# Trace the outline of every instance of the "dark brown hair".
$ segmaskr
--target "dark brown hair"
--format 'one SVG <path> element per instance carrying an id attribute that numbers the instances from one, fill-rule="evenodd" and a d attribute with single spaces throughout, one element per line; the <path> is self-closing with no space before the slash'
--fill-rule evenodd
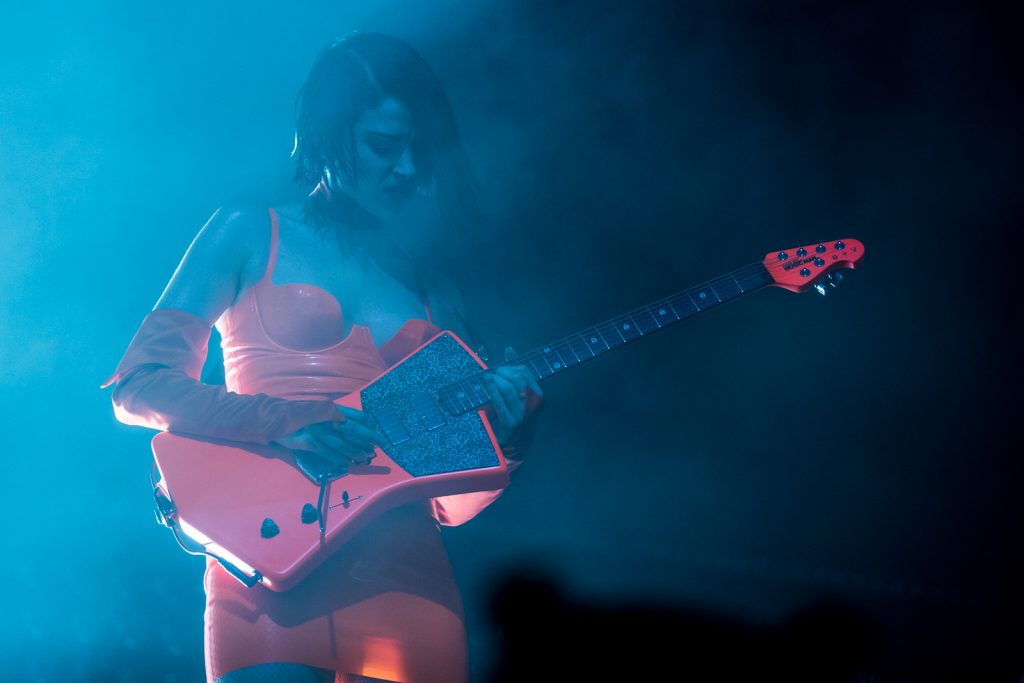
<path id="1" fill-rule="evenodd" d="M 333 174 L 345 174 L 354 185 L 359 171 L 355 162 L 353 125 L 359 114 L 378 105 L 383 98 L 392 97 L 405 105 L 410 113 L 415 132 L 412 149 L 420 184 L 436 193 L 440 213 L 445 222 L 460 229 L 476 227 L 480 220 L 478 190 L 457 127 L 450 101 L 436 74 L 411 46 L 396 37 L 371 33 L 355 33 L 328 46 L 317 58 L 295 101 L 295 145 L 292 155 L 296 167 L 295 181 L 312 185 L 319 182 L 327 168 Z"/>

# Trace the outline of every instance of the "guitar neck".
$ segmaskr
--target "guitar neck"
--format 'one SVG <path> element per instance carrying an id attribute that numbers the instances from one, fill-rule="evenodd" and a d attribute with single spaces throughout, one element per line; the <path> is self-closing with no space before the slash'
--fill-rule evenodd
<path id="1" fill-rule="evenodd" d="M 612 350 L 663 329 L 678 321 L 694 317 L 744 295 L 763 288 L 774 282 L 774 278 L 760 261 L 656 301 L 617 317 L 543 345 L 497 365 L 526 365 L 538 381 L 552 376 Z M 485 406 L 491 399 L 482 385 L 482 371 L 440 388 L 437 397 L 442 407 L 454 416 Z"/>

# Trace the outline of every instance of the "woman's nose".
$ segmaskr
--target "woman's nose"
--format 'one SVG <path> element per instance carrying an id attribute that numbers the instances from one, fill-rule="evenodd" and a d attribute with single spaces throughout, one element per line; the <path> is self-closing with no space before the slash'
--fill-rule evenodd
<path id="1" fill-rule="evenodd" d="M 411 148 L 406 148 L 399 159 L 394 170 L 400 175 L 410 178 L 414 176 L 416 172 L 416 169 L 413 160 L 412 152 Z"/>

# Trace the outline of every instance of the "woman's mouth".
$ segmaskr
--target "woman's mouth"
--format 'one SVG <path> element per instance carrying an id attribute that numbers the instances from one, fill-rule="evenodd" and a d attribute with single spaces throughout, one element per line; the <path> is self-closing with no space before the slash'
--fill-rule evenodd
<path id="1" fill-rule="evenodd" d="M 394 199 L 403 198 L 409 195 L 412 188 L 412 186 L 407 184 L 388 184 L 382 187 L 383 192 L 389 197 Z"/>

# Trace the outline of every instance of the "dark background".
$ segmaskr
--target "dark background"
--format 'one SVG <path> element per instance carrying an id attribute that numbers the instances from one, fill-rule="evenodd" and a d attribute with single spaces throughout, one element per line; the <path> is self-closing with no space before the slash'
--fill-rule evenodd
<path id="1" fill-rule="evenodd" d="M 236 201 L 279 203 L 303 193 L 290 183 L 291 103 L 315 55 L 330 39 L 355 29 L 394 32 L 418 48 L 446 82 L 485 192 L 488 229 L 461 245 L 474 256 L 457 270 L 471 317 L 494 347 L 525 350 L 786 248 L 853 236 L 867 245 L 864 261 L 830 297 L 763 291 L 550 380 L 533 451 L 505 496 L 471 523 L 444 533 L 466 602 L 474 680 L 657 678 L 898 681 L 939 680 L 1018 681 L 1024 673 L 1019 421 L 1015 234 L 1020 222 L 1020 15 L 987 3 L 524 2 L 308 3 L 288 9 L 266 2 L 142 6 L 109 0 L 84 6 L 38 4 L 7 9 L 0 33 L 0 382 L 8 447 L 1 510 L 7 534 L 1 666 L 10 680 L 199 681 L 203 678 L 201 561 L 181 552 L 150 515 L 148 432 L 116 423 L 101 384 L 156 299 L 196 231 L 219 205 Z"/>

